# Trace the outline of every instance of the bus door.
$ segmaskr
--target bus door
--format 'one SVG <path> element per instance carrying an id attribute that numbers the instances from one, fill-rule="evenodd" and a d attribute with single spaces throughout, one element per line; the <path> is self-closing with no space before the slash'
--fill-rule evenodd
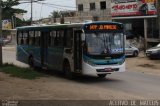
<path id="1" fill-rule="evenodd" d="M 41 53 L 41 65 L 42 67 L 46 67 L 48 60 L 47 55 L 48 57 L 48 44 L 49 36 L 49 32 L 45 31 L 43 31 L 41 37 L 41 43 L 40 44 L 41 48 L 40 53 L 41 51 L 40 55 Z"/>
<path id="2" fill-rule="evenodd" d="M 81 72 L 82 68 L 82 48 L 81 43 L 82 43 L 81 39 L 81 35 L 82 31 L 80 30 L 74 30 L 74 71 L 77 72 Z"/>

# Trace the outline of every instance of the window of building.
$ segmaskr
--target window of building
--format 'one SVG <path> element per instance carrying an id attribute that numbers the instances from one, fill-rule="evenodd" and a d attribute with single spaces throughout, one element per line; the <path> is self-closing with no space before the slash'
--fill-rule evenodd
<path id="1" fill-rule="evenodd" d="M 102 10 L 106 9 L 106 1 L 101 1 L 100 4 L 100 9 Z"/>
<path id="2" fill-rule="evenodd" d="M 95 3 L 90 3 L 90 10 L 95 10 Z"/>
<path id="3" fill-rule="evenodd" d="M 83 11 L 83 4 L 78 4 L 78 11 Z"/>

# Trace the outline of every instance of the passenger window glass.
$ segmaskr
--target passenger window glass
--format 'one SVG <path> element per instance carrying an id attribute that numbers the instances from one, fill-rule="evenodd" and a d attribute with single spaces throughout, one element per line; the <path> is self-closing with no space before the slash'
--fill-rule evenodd
<path id="1" fill-rule="evenodd" d="M 17 44 L 23 44 L 23 37 L 22 32 L 18 32 L 18 36 L 17 40 L 18 40 Z"/>
<path id="2" fill-rule="evenodd" d="M 51 42 L 50 46 L 53 47 L 54 47 L 56 35 L 56 31 L 51 31 L 50 34 L 50 38 Z"/>
<path id="3" fill-rule="evenodd" d="M 29 31 L 29 43 L 30 45 L 34 45 L 35 42 L 34 31 Z"/>
<path id="4" fill-rule="evenodd" d="M 23 32 L 23 42 L 24 44 L 28 44 L 29 42 L 28 36 L 28 32 L 26 31 L 27 32 Z"/>
<path id="5" fill-rule="evenodd" d="M 72 30 L 67 30 L 66 33 L 67 31 L 66 35 L 66 39 L 65 37 L 66 40 L 64 40 L 65 42 L 65 46 L 70 47 L 72 46 L 73 39 L 73 35 Z"/>
<path id="6" fill-rule="evenodd" d="M 35 46 L 40 46 L 40 40 L 41 32 L 39 31 L 35 31 Z"/>

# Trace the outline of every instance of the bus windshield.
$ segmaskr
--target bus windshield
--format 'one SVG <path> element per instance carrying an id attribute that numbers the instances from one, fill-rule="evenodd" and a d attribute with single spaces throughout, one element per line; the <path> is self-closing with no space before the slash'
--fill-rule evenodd
<path id="1" fill-rule="evenodd" d="M 106 33 L 108 32 L 102 33 L 98 32 L 96 33 L 88 33 L 84 34 L 86 35 L 86 44 L 85 42 L 86 48 L 86 52 L 91 55 L 109 54 L 120 54 L 124 53 L 124 43 L 123 39 L 124 39 L 123 33 Z"/>

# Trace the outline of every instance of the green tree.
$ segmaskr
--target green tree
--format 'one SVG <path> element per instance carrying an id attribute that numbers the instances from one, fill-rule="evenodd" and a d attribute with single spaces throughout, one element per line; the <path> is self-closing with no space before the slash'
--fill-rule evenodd
<path id="1" fill-rule="evenodd" d="M 53 18 L 60 18 L 61 14 L 60 11 L 55 11 L 51 12 L 51 13 L 50 17 Z"/>
<path id="2" fill-rule="evenodd" d="M 13 16 L 15 16 L 16 12 L 17 14 L 26 13 L 27 11 L 21 9 L 15 8 L 12 7 L 15 6 L 16 6 L 20 4 L 19 1 L 20 0 L 11 0 L 3 1 L 1 0 L 2 8 L 2 20 L 6 19 L 10 19 L 11 20 Z M 15 23 L 19 26 L 18 24 L 22 25 L 23 21 L 24 20 L 21 20 L 15 17 L 15 19 L 17 22 Z"/>
<path id="3" fill-rule="evenodd" d="M 50 17 L 53 18 L 60 18 L 61 16 L 66 17 L 73 17 L 77 14 L 76 13 L 75 11 L 71 11 L 67 10 L 69 11 L 55 11 L 51 12 L 51 13 Z"/>

